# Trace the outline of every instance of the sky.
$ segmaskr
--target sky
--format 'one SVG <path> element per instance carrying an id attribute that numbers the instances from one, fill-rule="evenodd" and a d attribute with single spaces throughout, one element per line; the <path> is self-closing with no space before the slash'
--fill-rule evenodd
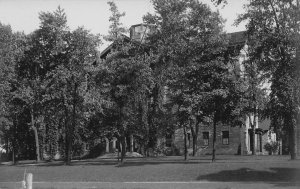
<path id="1" fill-rule="evenodd" d="M 4 24 L 8 24 L 12 26 L 13 31 L 23 31 L 27 34 L 39 28 L 39 20 L 38 16 L 40 11 L 48 12 L 52 12 L 56 10 L 58 6 L 64 9 L 66 13 L 68 21 L 68 25 L 72 31 L 73 30 L 80 26 L 83 26 L 91 31 L 91 33 L 105 35 L 107 34 L 109 26 L 109 18 L 110 14 L 109 7 L 106 0 L 0 0 L 0 22 Z M 147 12 L 154 13 L 154 10 L 150 0 L 114 0 L 120 12 L 125 12 L 126 14 L 121 21 L 125 27 L 129 28 L 132 25 L 142 23 L 142 18 Z M 244 24 L 242 24 L 237 27 L 232 25 L 238 14 L 243 13 L 243 5 L 247 0 L 230 0 L 226 6 L 214 6 L 211 2 L 211 0 L 201 0 L 201 1 L 210 5 L 213 10 L 219 10 L 222 17 L 226 19 L 225 30 L 228 32 L 233 32 L 245 30 Z M 99 49 L 103 49 L 109 44 L 105 43 Z"/>

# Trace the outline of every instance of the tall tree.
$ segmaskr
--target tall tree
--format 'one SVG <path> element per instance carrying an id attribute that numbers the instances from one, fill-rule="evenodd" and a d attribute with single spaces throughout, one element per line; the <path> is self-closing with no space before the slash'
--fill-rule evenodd
<path id="1" fill-rule="evenodd" d="M 37 160 L 41 159 L 39 154 L 43 154 L 43 152 L 39 152 L 39 146 L 43 147 L 45 144 L 40 143 L 38 139 L 45 135 L 40 127 L 42 124 L 37 124 L 38 120 L 45 120 L 39 118 L 45 117 L 45 112 L 44 96 L 48 87 L 52 79 L 46 76 L 59 65 L 63 63 L 66 57 L 64 53 L 60 53 L 65 47 L 64 39 L 67 33 L 66 16 L 63 10 L 59 7 L 54 13 L 46 12 L 41 12 L 39 16 L 40 22 L 40 28 L 36 30 L 28 36 L 27 47 L 22 58 L 19 61 L 16 69 L 20 82 L 16 95 L 22 97 L 22 99 L 26 101 L 26 105 L 31 113 L 31 127 L 35 134 L 37 156 Z"/>
<path id="2" fill-rule="evenodd" d="M 149 64 L 150 60 L 146 55 L 144 56 L 137 54 L 135 56 L 129 57 L 125 54 L 128 54 L 128 48 L 122 49 L 125 51 L 117 51 L 111 54 L 104 63 L 107 71 L 107 75 L 109 80 L 106 79 L 110 87 L 110 96 L 112 104 L 111 108 L 111 112 L 113 117 L 109 117 L 110 122 L 108 122 L 111 126 L 110 130 L 115 137 L 117 137 L 120 142 L 121 146 L 121 163 L 123 163 L 126 151 L 126 136 L 129 134 L 135 134 L 142 128 L 138 128 L 139 118 L 143 118 L 139 114 L 140 109 L 152 86 L 151 71 Z"/>
<path id="3" fill-rule="evenodd" d="M 21 33 L 14 33 L 9 25 L 4 25 L 0 22 L 0 120 L 1 130 L 5 135 L 7 152 L 8 154 L 11 146 L 13 156 L 12 158 L 14 163 L 16 163 L 16 157 L 18 149 L 18 144 L 22 144 L 18 140 L 18 134 L 17 130 L 19 125 L 17 119 L 22 109 L 16 102 L 15 98 L 13 98 L 13 92 L 15 91 L 18 84 L 18 79 L 15 68 L 19 60 L 22 56 L 26 46 L 25 43 L 26 42 L 25 35 Z"/>
<path id="4" fill-rule="evenodd" d="M 4 25 L 0 22 L 0 108 L 1 132 L 1 137 L 5 138 L 6 140 L 7 152 L 8 154 L 8 138 L 7 134 L 9 126 L 13 125 L 12 124 L 8 119 L 9 115 L 9 99 L 11 88 L 11 82 L 13 82 L 16 78 L 15 71 L 14 73 L 15 60 L 15 56 L 13 55 L 14 49 L 13 51 L 14 43 L 14 36 L 10 26 L 8 25 Z"/>
<path id="5" fill-rule="evenodd" d="M 238 23 L 244 20 L 248 20 L 248 24 L 246 26 L 251 39 L 260 42 L 251 47 L 254 53 L 253 52 L 250 56 L 260 60 L 259 69 L 263 71 L 269 78 L 271 83 L 270 106 L 275 111 L 270 111 L 270 116 L 273 122 L 281 122 L 278 119 L 284 120 L 284 127 L 286 127 L 289 132 L 291 156 L 291 159 L 297 159 L 297 128 L 299 128 L 299 90 L 300 92 L 299 83 L 300 68 L 299 63 L 299 56 L 300 6 L 298 0 L 285 1 L 273 0 L 264 0 L 262 1 L 254 0 L 245 5 L 246 13 L 240 15 L 237 21 Z"/>
<path id="6" fill-rule="evenodd" d="M 193 137 L 194 147 L 194 155 L 196 151 L 197 135 L 198 135 L 200 122 L 216 114 L 215 118 L 215 123 L 226 120 L 220 117 L 223 112 L 215 112 L 223 109 L 227 111 L 230 109 L 224 107 L 233 102 L 228 102 L 229 96 L 229 92 L 234 91 L 234 85 L 232 75 L 229 71 L 230 63 L 234 63 L 224 59 L 227 43 L 226 37 L 223 31 L 223 20 L 218 13 L 210 10 L 208 6 L 193 0 L 185 1 L 166 0 L 164 1 L 152 1 L 157 14 L 153 15 L 149 14 L 143 18 L 148 23 L 157 25 L 159 31 L 151 36 L 153 49 L 158 54 L 157 63 L 153 65 L 154 71 L 160 74 L 161 81 L 160 86 L 168 86 L 171 93 L 179 95 L 183 98 L 190 117 L 194 122 L 191 126 Z M 215 110 L 205 108 L 209 105 L 216 104 Z M 225 102 L 224 98 L 228 104 L 220 103 Z"/>
<path id="7" fill-rule="evenodd" d="M 79 128 L 81 128 L 83 121 L 84 102 L 88 89 L 88 70 L 86 69 L 96 58 L 98 45 L 100 41 L 98 36 L 92 34 L 84 28 L 79 28 L 71 32 L 67 25 L 67 19 L 63 9 L 59 8 L 53 12 L 41 12 L 39 17 L 41 21 L 40 28 L 31 34 L 30 48 L 25 52 L 25 56 L 20 62 L 18 68 L 18 73 L 29 85 L 32 92 L 37 91 L 42 87 L 42 91 L 35 99 L 30 90 L 27 94 L 29 100 L 28 103 L 30 107 L 34 104 L 41 104 L 40 108 L 30 108 L 33 110 L 40 110 L 43 115 L 46 127 L 44 131 L 48 132 L 49 136 L 53 134 L 52 138 L 45 141 L 58 141 L 57 131 L 58 127 L 53 125 L 54 123 L 63 123 L 62 131 L 64 131 L 62 136 L 65 140 L 65 147 L 64 151 L 67 165 L 71 163 L 72 146 L 75 140 L 79 139 Z M 36 116 L 37 112 L 32 111 L 33 125 Z M 40 85 L 32 85 L 38 83 Z M 52 143 L 57 145 L 57 142 Z"/>
<path id="8" fill-rule="evenodd" d="M 42 115 L 40 110 L 42 109 L 42 104 L 41 106 L 43 89 L 41 83 L 39 79 L 31 80 L 23 80 L 19 79 L 19 85 L 17 86 L 17 90 L 12 93 L 14 97 L 19 99 L 24 102 L 24 108 L 26 108 L 30 110 L 30 114 L 31 118 L 30 121 L 31 129 L 33 130 L 35 139 L 36 153 L 36 160 L 39 162 L 41 159 L 40 146 L 38 129 L 39 119 L 40 121 Z"/>
<path id="9" fill-rule="evenodd" d="M 63 108 L 61 109 L 65 126 L 64 130 L 65 132 L 65 153 L 66 163 L 70 165 L 72 153 L 72 146 L 74 142 L 79 137 L 78 130 L 82 125 L 83 114 L 85 110 L 84 105 L 85 100 L 88 94 L 88 85 L 87 80 L 88 72 L 88 68 L 92 62 L 96 59 L 97 53 L 97 48 L 100 42 L 99 37 L 92 34 L 83 28 L 79 28 L 67 34 L 66 42 L 69 46 L 59 53 L 63 53 L 67 56 L 64 62 L 47 75 L 53 79 L 53 83 L 49 89 L 48 98 L 58 99 L 58 105 Z"/>
<path id="10" fill-rule="evenodd" d="M 247 42 L 246 50 L 244 47 L 245 57 L 246 59 L 241 62 L 240 78 L 241 84 L 243 87 L 243 96 L 241 100 L 242 106 L 243 106 L 241 111 L 244 116 L 249 120 L 250 127 L 252 131 L 251 147 L 252 155 L 256 155 L 256 138 L 255 131 L 258 126 L 258 121 L 263 118 L 263 112 L 265 111 L 268 98 L 267 79 L 264 74 L 259 68 L 260 60 L 250 55 L 251 53 L 253 56 L 253 48 L 250 48 L 256 43 L 260 43 L 255 40 L 252 40 Z"/>
<path id="11" fill-rule="evenodd" d="M 126 29 L 125 28 L 121 22 L 120 19 L 125 16 L 125 12 L 119 12 L 118 8 L 114 1 L 108 1 L 107 3 L 110 7 L 111 14 L 112 14 L 109 18 L 109 22 L 111 23 L 109 27 L 108 35 L 104 36 L 104 39 L 110 42 L 116 42 L 116 40 L 122 38 L 122 34 L 126 33 Z"/>

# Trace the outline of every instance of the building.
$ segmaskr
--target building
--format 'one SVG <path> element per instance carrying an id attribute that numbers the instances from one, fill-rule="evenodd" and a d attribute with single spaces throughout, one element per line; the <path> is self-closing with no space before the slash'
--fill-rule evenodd
<path id="1" fill-rule="evenodd" d="M 245 125 L 238 127 L 232 127 L 229 125 L 219 125 L 217 128 L 216 151 L 217 154 L 251 154 L 253 147 L 251 146 L 252 142 L 252 131 L 249 118 L 245 118 Z M 242 62 L 247 59 L 247 44 L 245 32 L 237 32 L 228 34 L 229 40 L 229 48 L 238 58 L 236 65 L 233 65 L 233 69 L 235 69 L 239 72 L 243 72 Z M 268 154 L 263 147 L 268 142 L 276 140 L 276 135 L 269 130 L 270 124 L 270 120 L 262 120 L 258 121 L 257 128 L 255 128 L 255 138 L 257 146 L 256 145 L 257 154 Z M 212 124 L 203 125 L 200 126 L 197 141 L 197 155 L 212 153 Z M 163 138 L 158 139 L 158 145 L 163 145 L 164 148 L 169 148 L 171 152 L 177 151 L 177 154 L 183 154 L 184 144 L 184 137 L 182 129 L 176 129 L 174 133 Z M 138 24 L 130 27 L 130 37 L 124 36 L 123 40 L 127 42 L 131 41 L 140 43 L 142 44 L 147 42 L 146 40 L 147 36 L 155 31 L 155 25 Z M 114 151 L 117 142 L 114 138 L 112 141 L 106 141 L 106 152 Z M 114 49 L 114 42 L 111 45 L 101 52 L 100 57 L 101 59 L 105 59 L 108 54 Z M 127 141 L 130 145 L 130 151 L 134 151 L 135 147 L 134 137 L 130 135 L 130 140 Z M 190 131 L 188 131 L 188 146 L 191 151 L 192 145 L 192 136 Z"/>
<path id="2" fill-rule="evenodd" d="M 229 125 L 218 125 L 216 133 L 216 154 L 244 155 L 251 154 L 253 149 L 252 145 L 252 129 L 250 128 L 248 123 L 247 123 L 241 127 L 240 126 L 232 127 Z M 256 154 L 267 155 L 268 153 L 264 148 L 265 144 L 272 141 L 276 141 L 276 134 L 269 129 L 270 120 L 264 120 L 257 123 L 259 127 L 255 129 L 256 150 Z M 197 151 L 196 155 L 205 155 L 212 154 L 213 127 L 211 123 L 206 125 L 200 125 L 197 141 Z M 176 149 L 178 154 L 184 154 L 184 140 L 183 129 L 177 129 L 172 136 L 167 136 L 166 141 L 167 146 L 171 148 Z M 189 153 L 192 153 L 192 149 L 193 139 L 190 131 L 188 129 L 187 134 L 187 144 Z"/>

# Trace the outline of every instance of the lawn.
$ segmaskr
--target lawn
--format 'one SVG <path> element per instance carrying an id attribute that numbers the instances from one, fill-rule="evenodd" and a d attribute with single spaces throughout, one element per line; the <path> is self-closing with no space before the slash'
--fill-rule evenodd
<path id="1" fill-rule="evenodd" d="M 64 165 L 63 162 L 55 162 L 35 164 L 28 164 L 31 162 L 21 162 L 16 166 L 5 164 L 0 165 L 0 183 L 9 182 L 18 182 L 23 180 L 23 175 L 25 170 L 33 174 L 34 182 L 113 182 L 164 182 L 168 181 L 173 182 L 229 182 L 233 183 L 237 182 L 248 183 L 274 183 L 279 186 L 299 186 L 300 178 L 300 161 L 291 161 L 288 156 L 217 156 L 217 162 L 211 163 L 210 156 L 203 156 L 201 157 L 191 158 L 187 161 L 183 161 L 183 157 L 138 158 L 133 158 L 127 159 L 123 166 L 117 166 L 116 160 L 112 159 L 94 159 L 77 161 L 73 161 L 71 166 Z"/>

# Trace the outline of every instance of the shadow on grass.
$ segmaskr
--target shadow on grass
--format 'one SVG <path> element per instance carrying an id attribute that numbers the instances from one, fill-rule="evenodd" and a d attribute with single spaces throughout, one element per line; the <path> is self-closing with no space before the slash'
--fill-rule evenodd
<path id="1" fill-rule="evenodd" d="M 222 182 L 265 182 L 274 184 L 274 186 L 282 187 L 285 186 L 300 186 L 300 168 L 272 168 L 271 167 L 269 171 L 263 171 L 246 168 L 240 168 L 242 169 L 232 170 L 226 170 L 211 174 L 206 175 L 202 175 L 197 178 L 197 180 L 217 181 Z"/>
<path id="2" fill-rule="evenodd" d="M 141 166 L 150 165 L 169 164 L 193 164 L 206 163 L 208 162 L 190 161 L 179 160 L 173 161 L 142 161 L 144 160 L 136 161 L 126 161 L 121 165 L 115 160 L 96 161 L 92 160 L 93 161 L 82 161 L 72 162 L 71 165 L 65 165 L 65 163 L 63 162 L 58 162 L 43 164 L 36 164 L 36 166 L 43 167 L 65 166 L 98 166 L 96 165 L 103 166 L 110 166 L 114 165 L 117 167 L 128 167 Z M 26 166 L 28 165 L 24 165 L 22 166 Z M 18 165 L 21 166 L 23 165 Z"/>
<path id="3" fill-rule="evenodd" d="M 152 162 L 148 161 L 150 162 L 126 162 L 121 165 L 118 165 L 118 167 L 130 167 L 137 166 L 152 165 L 169 164 L 195 164 L 206 163 L 208 162 L 203 162 L 187 161 L 168 161 L 158 162 L 150 161 Z"/>

